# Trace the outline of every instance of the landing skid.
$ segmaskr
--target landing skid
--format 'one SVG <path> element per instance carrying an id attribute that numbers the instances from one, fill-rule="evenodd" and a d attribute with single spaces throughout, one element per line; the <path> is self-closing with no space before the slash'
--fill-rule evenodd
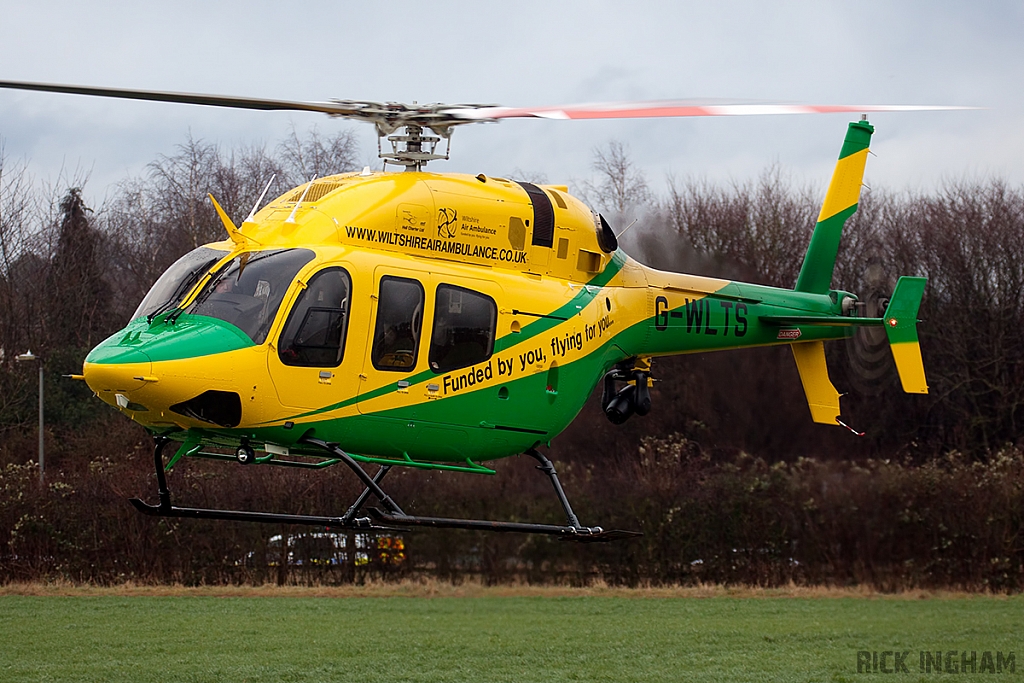
<path id="1" fill-rule="evenodd" d="M 369 518 L 362 518 L 346 521 L 340 517 L 314 516 L 288 514 L 181 507 L 175 506 L 150 505 L 137 498 L 133 498 L 128 501 L 138 510 L 144 514 L 152 516 L 251 522 L 292 524 L 338 528 L 394 530 L 394 527 L 374 526 Z"/>
<path id="2" fill-rule="evenodd" d="M 579 527 L 510 522 L 459 519 L 432 517 L 390 515 L 372 507 L 369 511 L 372 518 L 380 523 L 397 525 L 478 530 L 497 532 L 510 532 L 535 533 L 560 536 L 562 540 L 580 542 L 605 542 L 640 536 L 639 532 L 616 530 L 605 531 L 600 527 Z"/>
<path id="3" fill-rule="evenodd" d="M 156 437 L 154 449 L 154 463 L 158 480 L 159 504 L 151 505 L 137 498 L 130 499 L 130 503 L 142 513 L 151 516 L 319 526 L 340 529 L 378 530 L 387 531 L 405 530 L 409 527 L 424 527 L 543 534 L 557 536 L 562 540 L 580 542 L 606 542 L 643 535 L 637 532 L 617 530 L 605 530 L 600 527 L 585 527 L 580 524 L 565 495 L 551 461 L 533 448 L 525 453 L 540 463 L 537 468 L 549 477 L 567 519 L 567 525 L 558 525 L 416 516 L 407 514 L 397 504 L 380 486 L 380 482 L 392 467 L 384 465 L 372 477 L 352 458 L 336 444 L 308 437 L 302 440 L 307 444 L 321 448 L 348 466 L 364 484 L 365 489 L 344 514 L 338 517 L 181 507 L 172 504 L 163 464 L 163 451 L 169 440 L 165 437 Z M 371 494 L 375 496 L 385 509 L 372 508 L 368 510 L 370 517 L 356 516 Z"/>

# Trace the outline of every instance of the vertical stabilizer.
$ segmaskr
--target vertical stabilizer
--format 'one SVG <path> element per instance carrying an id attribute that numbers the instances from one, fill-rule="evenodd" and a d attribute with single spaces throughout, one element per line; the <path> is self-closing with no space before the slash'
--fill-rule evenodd
<path id="1" fill-rule="evenodd" d="M 848 131 L 795 286 L 796 291 L 824 294 L 829 292 L 840 240 L 845 221 L 855 213 L 859 200 L 870 139 L 874 129 L 866 120 L 849 123 Z"/>
<path id="2" fill-rule="evenodd" d="M 794 343 L 791 346 L 813 421 L 817 423 L 836 425 L 840 414 L 840 395 L 830 380 L 826 365 L 823 341 Z"/>

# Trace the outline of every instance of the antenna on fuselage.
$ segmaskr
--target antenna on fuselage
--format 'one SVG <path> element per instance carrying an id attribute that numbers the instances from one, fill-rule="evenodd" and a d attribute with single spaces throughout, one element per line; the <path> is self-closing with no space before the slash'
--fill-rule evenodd
<path id="1" fill-rule="evenodd" d="M 285 223 L 294 224 L 295 222 L 294 218 L 298 209 L 312 185 L 317 178 L 317 174 L 314 174 L 307 185 L 299 199 L 296 203 L 288 218 L 285 221 Z"/>
<path id="2" fill-rule="evenodd" d="M 243 222 L 243 226 L 246 223 L 253 222 L 254 216 L 268 191 L 276 178 L 276 174 L 275 172 L 265 187 L 247 217 Z"/>
<path id="3" fill-rule="evenodd" d="M 615 235 L 616 239 L 621 238 L 621 236 L 637 223 L 636 217 L 630 224 L 619 233 Z"/>

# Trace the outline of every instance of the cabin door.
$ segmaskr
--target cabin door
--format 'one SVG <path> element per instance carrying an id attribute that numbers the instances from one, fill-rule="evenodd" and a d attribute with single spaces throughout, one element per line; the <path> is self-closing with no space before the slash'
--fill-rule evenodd
<path id="1" fill-rule="evenodd" d="M 427 372 L 424 322 L 432 313 L 429 291 L 431 282 L 429 272 L 388 267 L 380 267 L 375 270 L 370 306 L 371 317 L 358 390 L 358 408 L 360 413 L 402 422 L 388 426 L 396 429 L 407 427 L 409 422 L 418 419 L 419 404 L 424 400 L 423 374 Z"/>
<path id="2" fill-rule="evenodd" d="M 323 411 L 340 403 L 354 400 L 362 363 L 361 340 L 359 334 L 352 338 L 359 328 L 349 324 L 353 311 L 354 288 L 349 269 L 340 265 L 331 265 L 299 279 L 300 290 L 292 302 L 276 344 L 272 346 L 268 361 L 271 376 L 281 403 L 289 408 L 310 411 Z"/>

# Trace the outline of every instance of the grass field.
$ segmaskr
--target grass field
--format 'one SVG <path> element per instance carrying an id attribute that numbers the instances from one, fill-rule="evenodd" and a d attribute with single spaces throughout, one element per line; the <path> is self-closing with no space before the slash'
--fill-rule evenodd
<path id="1" fill-rule="evenodd" d="M 18 681 L 212 681 L 827 681 L 891 679 L 895 676 L 857 674 L 857 650 L 910 650 L 909 672 L 895 677 L 902 681 L 950 679 L 1018 680 L 1024 670 L 1024 598 L 989 596 L 883 596 L 824 591 L 643 590 L 639 591 L 539 589 L 370 588 L 366 589 L 104 590 L 0 588 L 0 681 Z M 919 650 L 1014 652 L 1022 660 L 1017 674 L 955 676 L 918 673 Z"/>

